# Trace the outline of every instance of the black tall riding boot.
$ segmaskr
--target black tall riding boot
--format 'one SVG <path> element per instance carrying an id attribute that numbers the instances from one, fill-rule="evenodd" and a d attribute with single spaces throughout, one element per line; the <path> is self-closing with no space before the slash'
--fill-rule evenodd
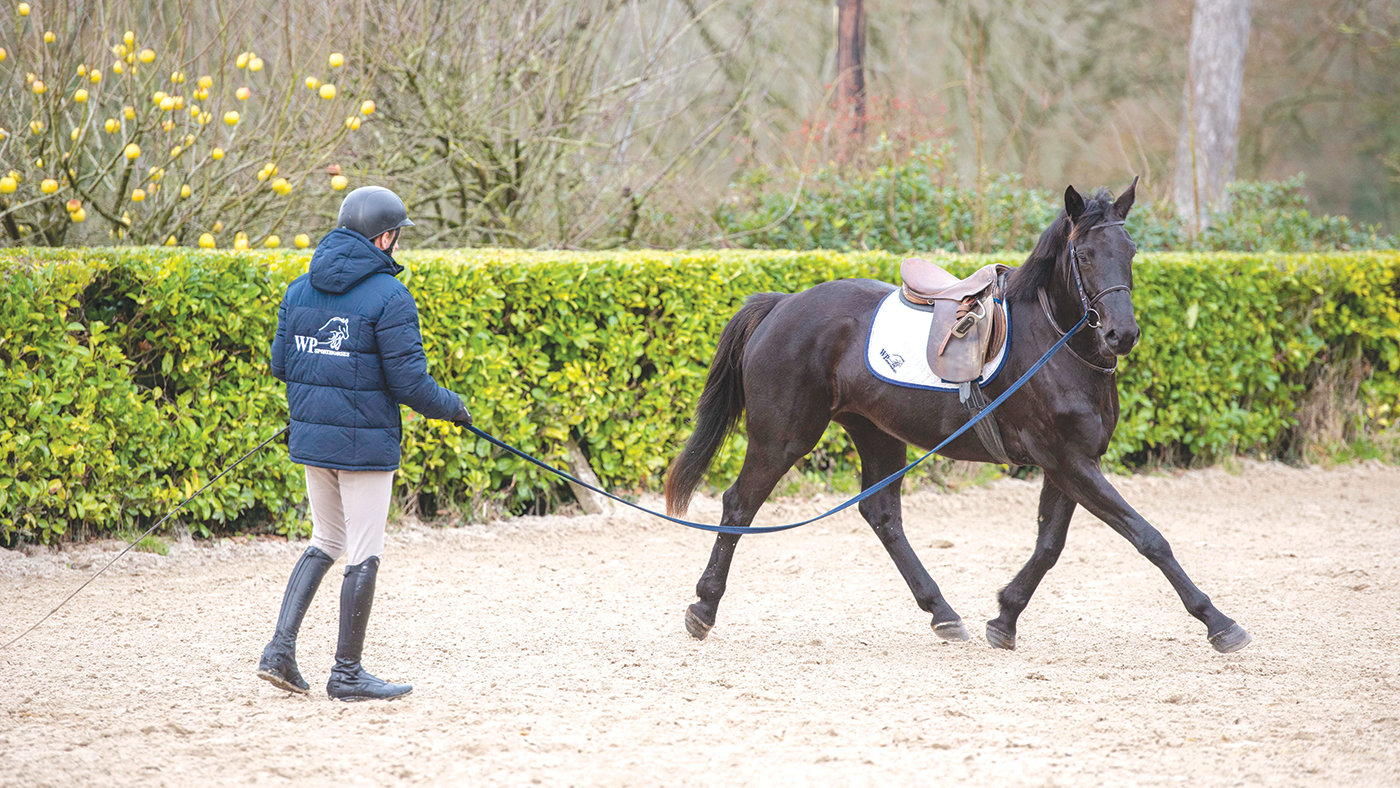
<path id="1" fill-rule="evenodd" d="M 412 686 L 388 683 L 368 673 L 361 665 L 361 658 L 375 587 L 379 558 L 373 557 L 361 563 L 346 568 L 342 588 L 339 639 L 334 667 L 327 685 L 329 698 L 346 701 L 355 701 L 396 698 L 412 692 Z"/>
<path id="2" fill-rule="evenodd" d="M 324 576 L 335 560 L 315 546 L 306 549 L 293 569 L 287 585 L 273 638 L 263 651 L 257 675 L 282 689 L 303 694 L 309 692 L 309 686 L 300 675 L 295 658 L 296 639 L 304 616 Z"/>

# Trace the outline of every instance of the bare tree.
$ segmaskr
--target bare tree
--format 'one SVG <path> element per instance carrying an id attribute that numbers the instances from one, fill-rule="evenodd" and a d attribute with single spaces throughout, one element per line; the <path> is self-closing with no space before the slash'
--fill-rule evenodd
<path id="1" fill-rule="evenodd" d="M 864 72 L 865 26 L 864 0 L 837 0 L 837 43 L 838 97 L 839 116 L 845 124 L 853 142 L 858 143 L 863 138 L 866 122 L 865 76 Z"/>
<path id="2" fill-rule="evenodd" d="M 1245 59 L 1250 33 L 1250 0 L 1196 0 L 1193 15 L 1187 75 L 1183 91 L 1183 112 L 1178 143 L 1174 196 L 1178 212 L 1195 232 L 1204 226 L 1211 211 L 1225 209 L 1225 185 L 1234 179 L 1237 158 L 1238 134 Z"/>

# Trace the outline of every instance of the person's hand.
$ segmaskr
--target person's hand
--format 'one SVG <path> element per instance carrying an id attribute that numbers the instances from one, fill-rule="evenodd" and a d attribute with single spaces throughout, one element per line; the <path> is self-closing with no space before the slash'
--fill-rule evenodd
<path id="1" fill-rule="evenodd" d="M 470 412 L 464 407 L 458 416 L 454 417 L 453 422 L 464 427 L 471 427 L 473 422 Z"/>

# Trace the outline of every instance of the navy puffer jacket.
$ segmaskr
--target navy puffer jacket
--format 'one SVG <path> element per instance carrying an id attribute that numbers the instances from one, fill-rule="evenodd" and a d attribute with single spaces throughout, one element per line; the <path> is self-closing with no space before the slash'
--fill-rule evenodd
<path id="1" fill-rule="evenodd" d="M 306 273 L 291 283 L 282 301 L 270 359 L 273 375 L 286 382 L 291 421 L 289 444 L 291 459 L 305 465 L 352 471 L 388 471 L 398 469 L 401 453 L 400 402 L 429 418 L 452 419 L 466 414 L 460 396 L 439 386 L 427 371 L 416 306 L 408 289 L 394 277 L 404 269 L 358 232 L 337 228 L 320 240 Z"/>

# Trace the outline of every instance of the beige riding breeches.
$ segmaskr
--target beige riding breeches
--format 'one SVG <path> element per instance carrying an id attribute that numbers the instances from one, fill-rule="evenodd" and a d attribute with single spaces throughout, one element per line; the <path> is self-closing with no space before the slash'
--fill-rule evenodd
<path id="1" fill-rule="evenodd" d="M 311 544 L 333 558 L 345 555 L 347 565 L 357 565 L 372 557 L 382 555 L 395 471 L 346 471 L 306 466 L 307 493 L 310 505 L 313 528 Z"/>

